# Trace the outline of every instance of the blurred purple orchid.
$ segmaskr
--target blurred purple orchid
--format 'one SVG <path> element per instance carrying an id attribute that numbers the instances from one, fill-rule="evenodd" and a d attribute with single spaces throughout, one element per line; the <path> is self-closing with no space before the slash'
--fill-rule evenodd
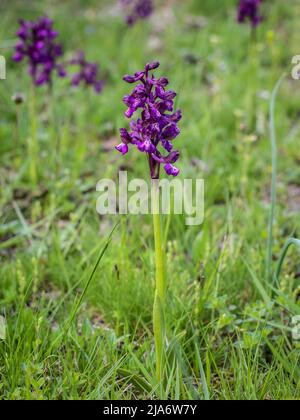
<path id="1" fill-rule="evenodd" d="M 153 13 L 154 7 L 153 0 L 120 0 L 120 2 L 123 7 L 126 11 L 127 12 L 126 21 L 129 26 L 131 26 L 135 24 L 137 20 L 142 19 L 146 19 Z"/>
<path id="2" fill-rule="evenodd" d="M 262 19 L 262 17 L 259 12 L 259 9 L 261 5 L 261 0 L 240 0 L 238 8 L 237 19 L 238 23 L 243 23 L 248 19 L 249 19 L 253 28 L 255 28 L 261 23 Z"/>
<path id="3" fill-rule="evenodd" d="M 27 58 L 29 65 L 29 73 L 33 81 L 36 86 L 47 84 L 50 86 L 52 85 L 52 79 L 53 71 L 56 71 L 59 77 L 66 77 L 66 72 L 62 64 L 57 63 L 58 58 L 62 56 L 62 46 L 54 41 L 58 34 L 53 28 L 53 22 L 46 16 L 34 21 L 28 21 L 20 20 L 20 27 L 17 33 L 19 40 L 16 45 L 13 60 L 20 63 L 25 58 Z"/>
<path id="4" fill-rule="evenodd" d="M 73 86 L 77 86 L 81 83 L 83 83 L 87 86 L 93 86 L 96 93 L 101 93 L 104 85 L 104 81 L 98 79 L 98 63 L 91 63 L 86 61 L 84 52 L 80 50 L 70 62 L 71 65 L 75 65 L 79 67 L 79 71 L 72 76 L 71 82 Z"/>

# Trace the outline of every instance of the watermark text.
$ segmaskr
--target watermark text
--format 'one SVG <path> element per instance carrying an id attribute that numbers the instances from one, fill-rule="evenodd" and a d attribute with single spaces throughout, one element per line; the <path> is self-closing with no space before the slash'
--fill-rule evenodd
<path id="1" fill-rule="evenodd" d="M 100 193 L 97 199 L 96 209 L 98 213 L 102 215 L 127 214 L 139 215 L 140 214 L 153 214 L 158 212 L 161 214 L 170 214 L 185 215 L 185 224 L 189 226 L 194 226 L 202 224 L 204 219 L 204 179 L 171 179 L 152 180 L 150 185 L 143 179 L 133 179 L 128 182 L 127 171 L 119 171 L 118 183 L 108 179 L 102 179 L 97 183 L 96 190 Z M 158 207 L 155 203 L 153 192 L 155 189 L 159 189 L 160 202 Z"/>
<path id="2" fill-rule="evenodd" d="M 4 56 L 0 55 L 0 80 L 5 80 L 6 78 L 6 61 Z"/>

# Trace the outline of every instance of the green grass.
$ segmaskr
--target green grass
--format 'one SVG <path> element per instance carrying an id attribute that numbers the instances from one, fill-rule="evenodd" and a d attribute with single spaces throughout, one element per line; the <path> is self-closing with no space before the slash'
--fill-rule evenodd
<path id="1" fill-rule="evenodd" d="M 114 16 L 109 0 L 60 2 L 52 0 L 23 2 L 18 0 L 1 3 L 0 53 L 7 58 L 7 79 L 0 82 L 0 396 L 4 399 L 127 399 L 169 398 L 174 399 L 300 399 L 299 343 L 292 338 L 292 318 L 300 313 L 299 253 L 292 247 L 286 256 L 278 283 L 274 287 L 266 273 L 266 262 L 271 176 L 269 106 L 272 90 L 283 72 L 291 73 L 291 57 L 300 53 L 298 40 L 300 9 L 298 0 L 264 2 L 265 21 L 258 30 L 256 47 L 250 45 L 250 27 L 235 24 L 235 1 L 196 0 L 161 2 L 153 19 L 127 30 L 120 16 Z M 102 178 L 117 178 L 119 169 L 125 167 L 130 178 L 146 176 L 146 161 L 133 150 L 123 159 L 110 147 L 125 121 L 121 99 L 128 89 L 121 76 L 143 67 L 144 63 L 154 59 L 161 60 L 160 74 L 166 74 L 178 96 L 176 106 L 182 108 L 181 136 L 175 141 L 182 154 L 180 165 L 182 178 L 205 178 L 205 220 L 202 226 L 186 227 L 182 216 L 172 215 L 167 246 L 168 278 L 168 299 L 166 307 L 168 346 L 165 370 L 166 383 L 159 387 L 155 380 L 155 362 L 152 316 L 155 283 L 153 241 L 151 216 L 99 216 L 96 212 L 96 182 Z M 18 17 L 33 18 L 45 13 L 53 17 L 68 57 L 74 49 L 84 48 L 89 59 L 99 61 L 108 83 L 100 97 L 84 89 L 73 91 L 65 80 L 56 80 L 52 97 L 42 88 L 36 91 L 34 112 L 29 78 L 23 65 L 11 62 Z M 272 268 L 274 274 L 281 249 L 289 237 L 300 237 L 299 97 L 300 83 L 287 76 L 277 96 L 275 115 L 278 153 L 277 200 L 273 231 Z M 27 101 L 19 107 L 18 137 L 16 129 L 16 107 L 10 97 L 17 92 L 25 93 Z M 32 177 L 31 163 L 34 157 L 37 169 L 37 181 Z M 103 248 L 104 254 L 95 273 L 91 275 Z M 107 247 L 108 235 L 119 221 Z M 31 147 L 35 135 L 38 151 Z"/>

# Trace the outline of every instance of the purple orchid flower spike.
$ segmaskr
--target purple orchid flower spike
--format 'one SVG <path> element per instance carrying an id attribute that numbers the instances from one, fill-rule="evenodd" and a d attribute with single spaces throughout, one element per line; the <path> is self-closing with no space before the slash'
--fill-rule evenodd
<path id="1" fill-rule="evenodd" d="M 130 132 L 123 128 L 120 129 L 120 133 L 122 142 L 115 148 L 124 155 L 129 151 L 129 145 L 135 145 L 139 151 L 146 154 L 148 158 L 150 173 L 152 179 L 159 179 L 160 165 L 164 165 L 165 172 L 169 175 L 176 176 L 179 174 L 179 169 L 173 165 L 179 158 L 179 151 L 173 151 L 173 141 L 180 133 L 177 123 L 181 120 L 182 114 L 180 110 L 174 111 L 174 100 L 176 93 L 171 90 L 165 90 L 169 83 L 167 78 L 163 77 L 157 79 L 149 73 L 159 67 L 159 62 L 153 62 L 146 65 L 144 70 L 131 75 L 124 76 L 123 81 L 131 84 L 138 83 L 134 88 L 131 94 L 124 97 L 123 101 L 128 108 L 124 114 L 129 120 L 140 109 L 140 117 L 130 122 Z M 164 150 L 168 154 L 163 154 L 159 149 Z"/>
<path id="2" fill-rule="evenodd" d="M 53 22 L 47 17 L 42 17 L 35 22 L 20 20 L 20 27 L 17 33 L 19 40 L 15 47 L 15 53 L 13 57 L 14 61 L 20 62 L 25 58 L 27 58 L 29 65 L 29 73 L 33 81 L 36 86 L 47 84 L 50 86 L 52 85 L 52 76 L 54 71 L 56 71 L 59 77 L 66 77 L 66 72 L 62 64 L 58 64 L 58 59 L 63 54 L 61 45 L 55 41 L 58 34 L 53 28 Z"/>
<path id="3" fill-rule="evenodd" d="M 79 51 L 76 55 L 70 62 L 71 65 L 75 65 L 79 67 L 79 71 L 73 75 L 71 82 L 73 86 L 78 86 L 81 82 L 87 86 L 93 86 L 96 93 L 101 93 L 104 85 L 104 81 L 98 79 L 98 72 L 99 68 L 97 63 L 91 63 L 86 61 L 84 51 Z"/>
<path id="4" fill-rule="evenodd" d="M 139 19 L 146 19 L 153 13 L 154 9 L 154 7 L 153 0 L 120 0 L 120 2 L 123 7 L 126 11 L 127 12 L 126 21 L 129 26 L 131 26 L 135 24 Z"/>
<path id="5" fill-rule="evenodd" d="M 262 17 L 259 12 L 262 0 L 240 0 L 238 8 L 237 19 L 238 23 L 244 23 L 248 19 L 249 19 L 253 28 L 255 28 L 261 23 L 262 19 Z"/>

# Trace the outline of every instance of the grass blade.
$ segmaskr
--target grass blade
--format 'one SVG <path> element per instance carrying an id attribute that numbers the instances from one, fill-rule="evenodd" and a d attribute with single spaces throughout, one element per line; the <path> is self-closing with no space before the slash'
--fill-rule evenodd
<path id="1" fill-rule="evenodd" d="M 247 262 L 243 259 L 244 263 L 250 274 L 254 284 L 256 288 L 260 294 L 262 298 L 268 306 L 271 304 L 271 299 L 269 295 L 264 287 L 262 283 L 258 278 L 254 271 L 251 268 Z"/>
<path id="2" fill-rule="evenodd" d="M 99 255 L 99 256 L 90 275 L 78 300 L 76 303 L 74 308 L 69 319 L 66 323 L 61 335 L 57 337 L 54 342 L 55 344 L 59 338 L 63 339 L 67 333 L 76 315 L 85 295 L 89 287 L 94 276 L 101 261 L 111 241 L 112 235 L 119 223 L 119 221 L 113 228 L 109 235 L 107 240 Z"/>

